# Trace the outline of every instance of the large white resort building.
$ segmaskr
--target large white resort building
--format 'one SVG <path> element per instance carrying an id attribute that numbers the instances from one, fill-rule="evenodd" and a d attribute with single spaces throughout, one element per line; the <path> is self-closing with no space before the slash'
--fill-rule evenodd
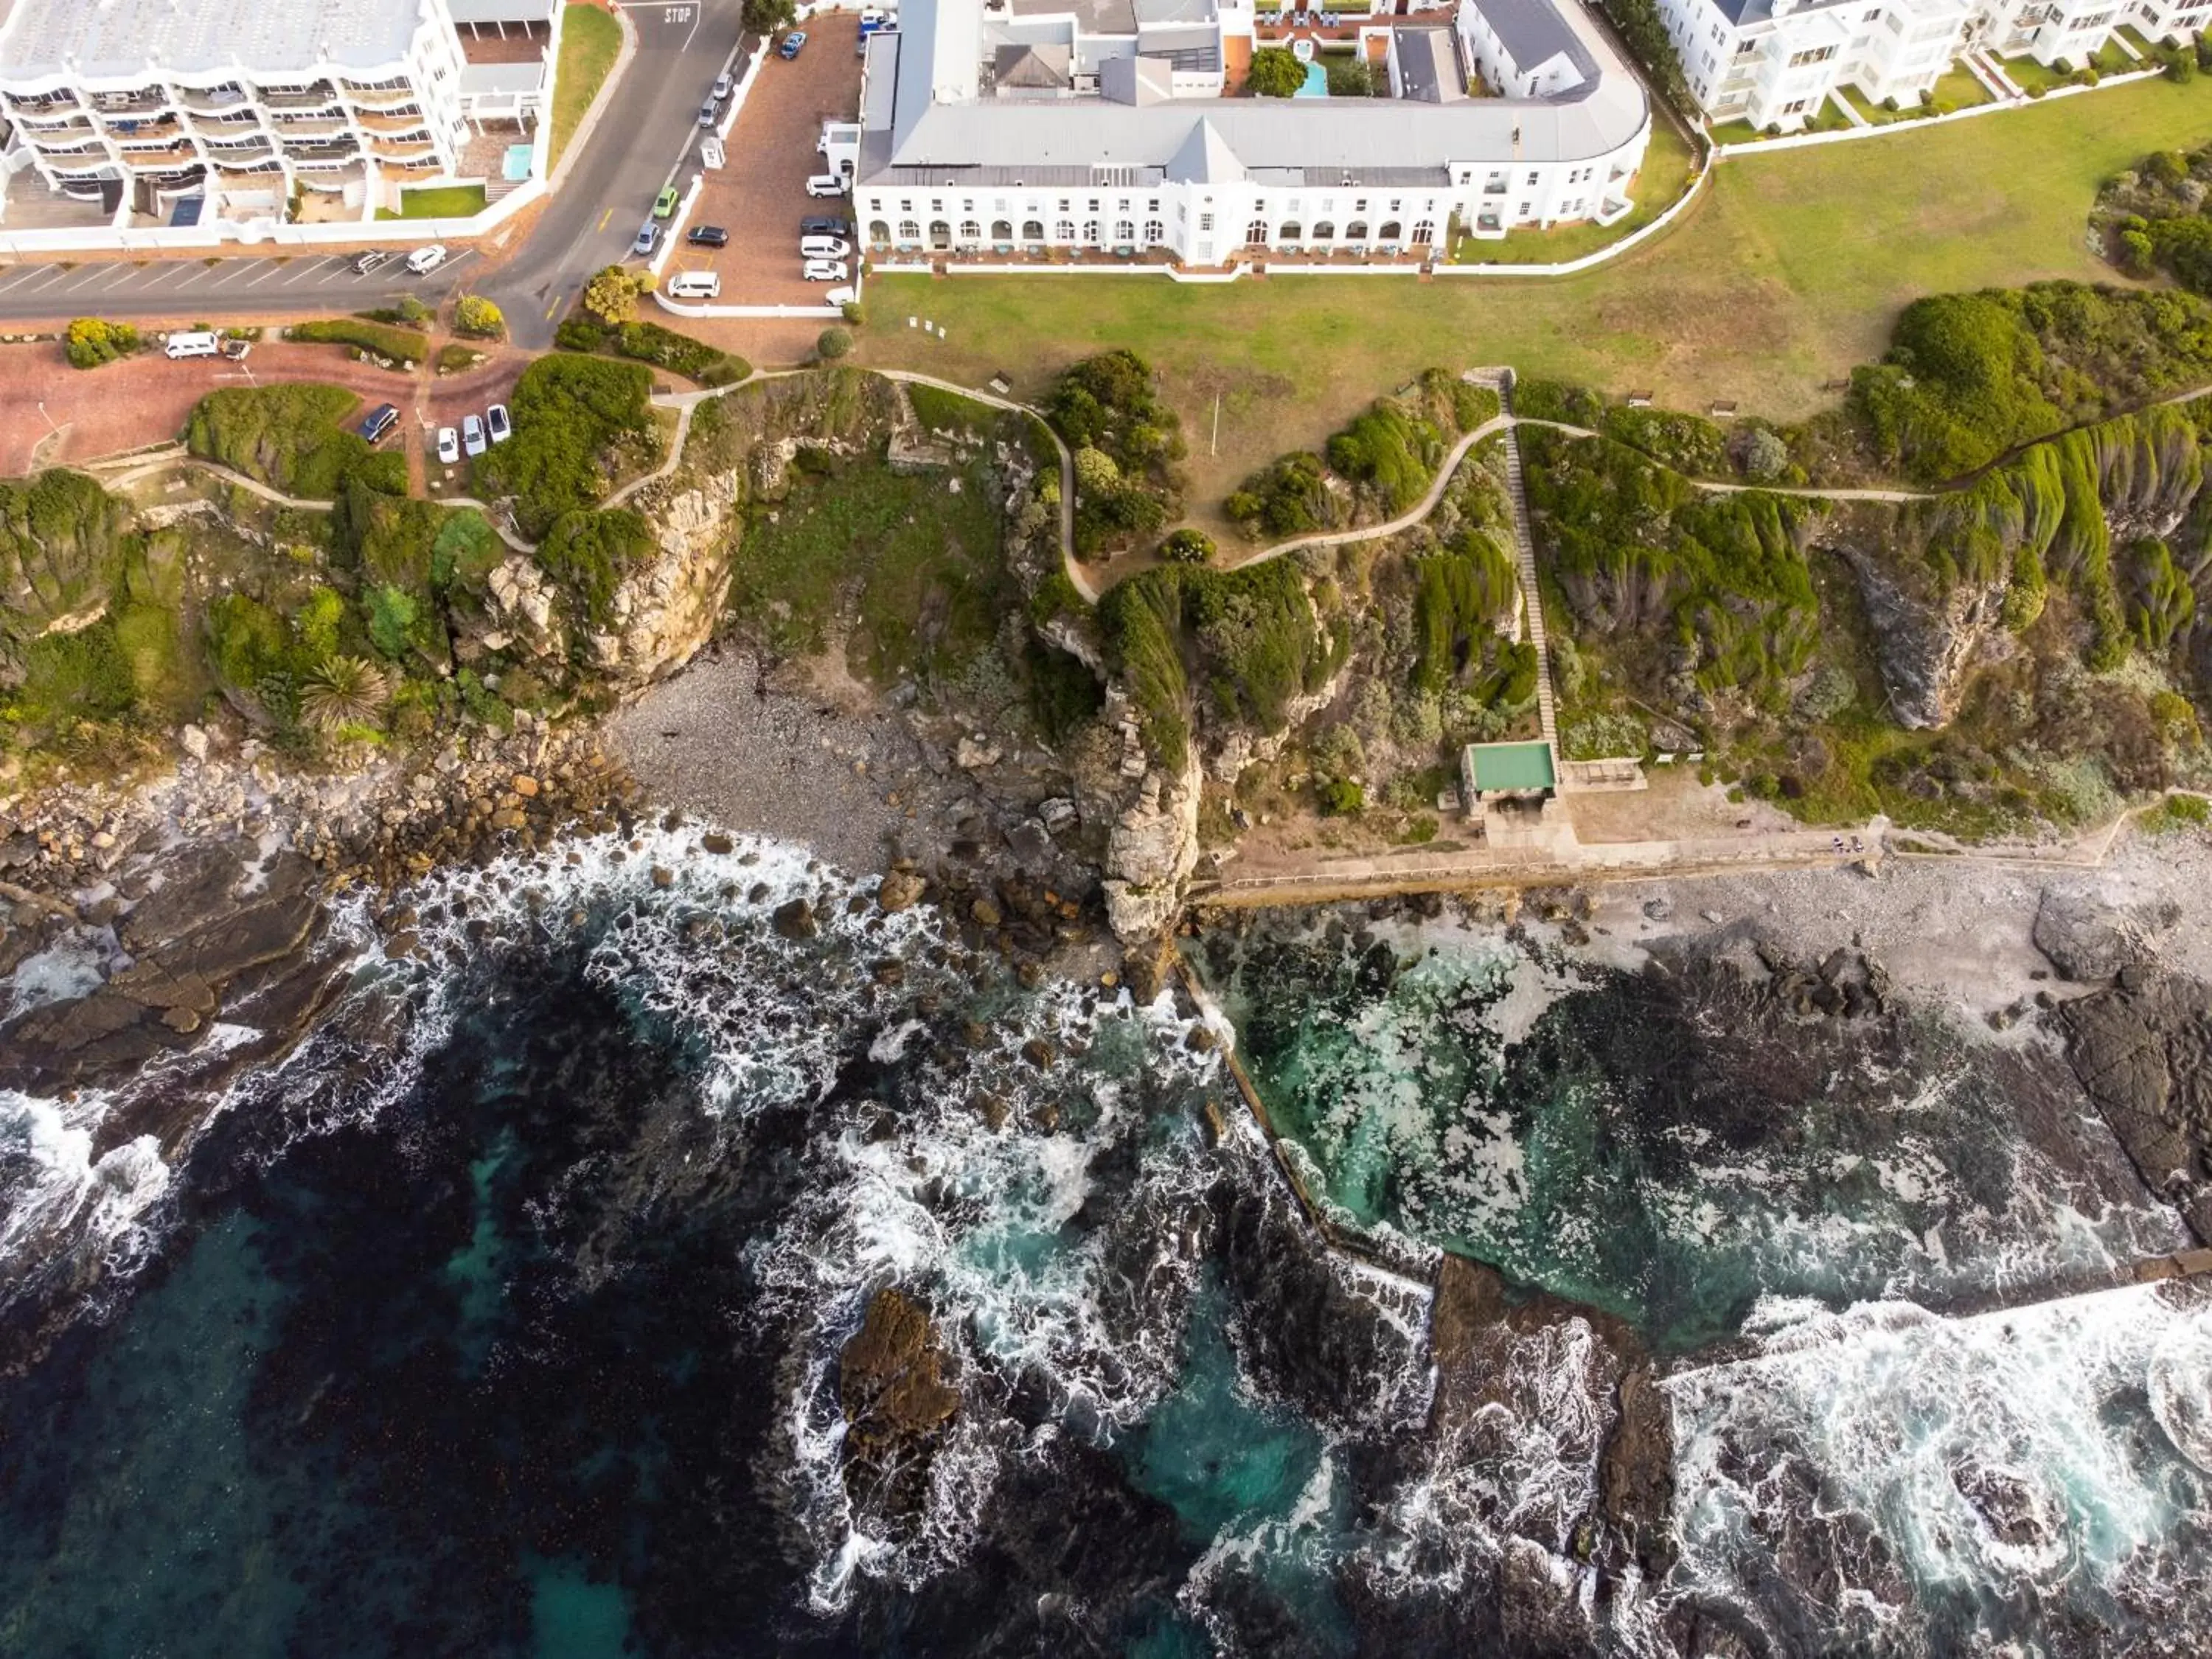
<path id="1" fill-rule="evenodd" d="M 1454 226 L 1482 238 L 1574 220 L 1611 223 L 1628 214 L 1652 118 L 1642 84 L 1575 0 L 1462 0 L 1456 11 L 1366 24 L 1344 42 L 1387 81 L 1387 97 L 1327 97 L 1322 61 L 1309 63 L 1306 93 L 1290 98 L 1235 95 L 1255 47 L 1270 43 L 1245 0 L 903 0 L 899 28 L 866 41 L 860 120 L 828 125 L 824 149 L 852 174 L 857 228 L 874 257 L 1019 254 L 1167 257 L 1193 267 L 1219 267 L 1264 251 L 1374 256 L 1443 254 Z"/>
<path id="2" fill-rule="evenodd" d="M 311 204 L 305 216 L 360 219 L 399 206 L 404 189 L 459 182 L 502 183 L 507 154 L 549 107 L 562 9 L 560 0 L 0 0 L 0 153 L 10 204 L 38 212 L 32 178 L 52 196 L 95 206 L 118 225 L 277 217 Z M 11 210 L 3 221 L 13 228 L 27 214 Z"/>
<path id="3" fill-rule="evenodd" d="M 2031 58 L 2041 64 L 2082 67 L 2126 24 L 2152 40 L 2193 41 L 2212 15 L 2212 0 L 1659 0 L 1662 15 L 1692 93 L 1715 121 L 1741 120 L 1758 129 L 1796 130 L 1814 118 L 1827 100 L 1848 86 L 1874 103 L 1918 104 L 1963 53 L 1978 49 L 1999 58 Z"/>

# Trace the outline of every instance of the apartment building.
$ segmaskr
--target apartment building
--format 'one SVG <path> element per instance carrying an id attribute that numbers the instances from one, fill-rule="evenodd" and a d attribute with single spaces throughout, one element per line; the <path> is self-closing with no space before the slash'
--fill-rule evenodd
<path id="1" fill-rule="evenodd" d="M 1972 39 L 1979 17 L 1973 0 L 1662 0 L 1662 12 L 1692 93 L 1716 122 L 1742 120 L 1757 128 L 1802 126 L 1847 84 L 1875 104 L 1893 98 L 1901 105 L 1917 104 Z"/>
<path id="2" fill-rule="evenodd" d="M 856 223 L 878 257 L 947 253 L 1158 256 L 1212 267 L 1261 252 L 1387 256 L 1441 250 L 1455 222 L 1480 236 L 1501 236 L 1517 226 L 1625 217 L 1650 130 L 1644 88 L 1574 0 L 1463 0 L 1455 17 L 1369 25 L 1351 45 L 1387 65 L 1389 97 L 1330 98 L 1316 68 L 1300 97 L 1232 96 L 1226 68 L 1271 40 L 1238 0 L 905 0 L 899 29 L 868 40 L 860 123 L 825 126 L 824 150 L 853 175 Z M 1526 65 L 1545 76 L 1537 95 L 1482 96 L 1474 34 L 1483 12 L 1502 4 L 1552 14 L 1559 50 Z"/>
<path id="3" fill-rule="evenodd" d="M 32 170 L 50 192 L 99 204 L 118 217 L 164 216 L 196 201 L 209 219 L 272 216 L 309 191 L 337 198 L 361 216 L 396 202 L 399 188 L 459 179 L 469 137 L 486 121 L 527 124 L 550 106 L 551 67 L 558 41 L 560 0 L 283 0 L 252 5 L 219 0 L 16 0 L 0 27 L 0 109 L 10 130 L 5 161 L 11 176 Z"/>

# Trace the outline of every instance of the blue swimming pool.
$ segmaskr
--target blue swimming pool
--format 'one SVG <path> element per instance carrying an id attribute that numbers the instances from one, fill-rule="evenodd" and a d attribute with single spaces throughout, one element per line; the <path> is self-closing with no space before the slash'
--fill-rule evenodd
<path id="1" fill-rule="evenodd" d="M 1305 65 L 1306 75 L 1304 82 L 1293 95 L 1298 97 L 1327 97 L 1327 74 L 1322 65 L 1318 62 L 1310 61 Z"/>

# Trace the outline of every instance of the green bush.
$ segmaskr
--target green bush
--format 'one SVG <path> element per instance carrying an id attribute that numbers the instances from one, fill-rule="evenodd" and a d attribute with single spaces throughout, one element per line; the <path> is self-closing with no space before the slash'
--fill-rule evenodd
<path id="1" fill-rule="evenodd" d="M 284 331 L 286 338 L 304 342 L 343 343 L 356 348 L 371 356 L 380 358 L 409 368 L 425 360 L 428 350 L 428 337 L 418 331 L 392 326 L 356 318 L 336 318 L 290 325 Z"/>
<path id="2" fill-rule="evenodd" d="M 1334 526 L 1337 517 L 1336 502 L 1328 486 L 1322 458 L 1306 451 L 1279 457 L 1261 471 L 1249 477 L 1226 501 L 1225 512 L 1247 534 L 1260 539 L 1280 539 Z"/>
<path id="3" fill-rule="evenodd" d="M 1446 448 L 1441 434 L 1431 422 L 1410 416 L 1395 399 L 1381 399 L 1328 440 L 1326 453 L 1330 469 L 1350 479 L 1372 486 L 1391 514 L 1402 514 L 1417 504 L 1427 489 Z"/>
<path id="4" fill-rule="evenodd" d="M 1340 778 L 1332 780 L 1321 786 L 1318 793 L 1319 805 L 1324 815 L 1336 817 L 1357 815 L 1364 811 L 1365 804 L 1364 789 L 1360 784 L 1351 780 Z"/>
<path id="5" fill-rule="evenodd" d="M 1110 465 L 1110 477 L 1091 462 L 1095 484 L 1079 487 L 1075 514 L 1076 550 L 1085 556 L 1111 545 L 1128 544 L 1161 528 L 1181 506 L 1181 480 L 1174 467 L 1185 453 L 1178 419 L 1153 388 L 1150 368 L 1132 352 L 1119 349 L 1079 362 L 1063 374 L 1046 404 L 1047 418 L 1077 455 L 1089 449 Z"/>
<path id="6" fill-rule="evenodd" d="M 556 343 L 563 350 L 610 355 L 654 365 L 709 387 L 735 384 L 750 377 L 751 366 L 741 358 L 654 323 L 633 321 L 606 327 L 579 314 L 564 321 L 556 331 Z"/>
<path id="7" fill-rule="evenodd" d="M 1203 532 L 1194 528 L 1185 527 L 1173 532 L 1161 544 L 1158 550 L 1158 556 L 1164 562 L 1183 564 L 1205 564 L 1211 559 L 1216 550 L 1212 539 Z"/>
<path id="8" fill-rule="evenodd" d="M 319 501 L 337 499 L 346 479 L 366 467 L 380 485 L 392 476 L 389 470 L 396 461 L 398 489 L 405 489 L 404 457 L 376 457 L 365 441 L 340 424 L 361 402 L 356 393 L 345 388 L 303 383 L 217 389 L 199 400 L 188 421 L 185 439 L 191 453 L 218 463 L 289 495 Z"/>
<path id="9" fill-rule="evenodd" d="M 1659 94 L 1680 112 L 1694 122 L 1702 118 L 1703 112 L 1691 93 L 1663 15 L 1656 0 L 1601 0 L 1601 8 Z"/>
<path id="10" fill-rule="evenodd" d="M 1324 60 L 1328 96 L 1338 98 L 1362 98 L 1376 95 L 1376 80 L 1368 63 L 1363 57 L 1331 54 Z"/>
<path id="11" fill-rule="evenodd" d="M 612 602 L 624 576 L 654 556 L 658 548 L 650 524 L 640 514 L 627 508 L 571 511 L 556 520 L 536 551 L 538 562 L 570 598 L 578 619 L 594 631 L 606 631 L 614 623 Z"/>
<path id="12" fill-rule="evenodd" d="M 835 326 L 823 330 L 817 340 L 817 355 L 824 361 L 835 361 L 848 355 L 854 344 L 853 337 L 848 330 Z"/>
<path id="13" fill-rule="evenodd" d="M 533 362 L 519 379 L 513 398 L 514 436 L 477 459 L 476 475 L 485 491 L 515 496 L 518 520 L 526 534 L 541 538 L 562 516 L 594 505 L 611 485 L 619 446 L 648 448 L 657 441 L 649 414 L 650 373 L 641 365 L 557 352 Z"/>
<path id="14" fill-rule="evenodd" d="M 503 316 L 496 304 L 482 295 L 471 294 L 461 296 L 456 306 L 454 331 L 462 336 L 473 338 L 496 339 L 505 336 L 506 326 Z"/>
<path id="15" fill-rule="evenodd" d="M 138 350 L 141 343 L 138 331 L 132 325 L 84 317 L 70 322 L 65 335 L 65 353 L 70 366 L 82 369 L 92 368 L 119 359 Z"/>
<path id="16" fill-rule="evenodd" d="M 1417 560 L 1414 617 L 1417 647 L 1415 689 L 1437 693 L 1458 678 L 1468 662 L 1480 660 L 1482 640 L 1509 616 L 1519 593 L 1511 562 L 1486 533 L 1469 528 L 1449 547 Z"/>

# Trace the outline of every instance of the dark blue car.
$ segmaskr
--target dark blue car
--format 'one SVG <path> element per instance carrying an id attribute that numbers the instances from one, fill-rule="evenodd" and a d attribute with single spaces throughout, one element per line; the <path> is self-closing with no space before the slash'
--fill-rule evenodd
<path id="1" fill-rule="evenodd" d="M 778 48 L 779 56 L 787 60 L 795 59 L 805 44 L 807 37 L 804 31 L 795 31 L 787 35 Z"/>

